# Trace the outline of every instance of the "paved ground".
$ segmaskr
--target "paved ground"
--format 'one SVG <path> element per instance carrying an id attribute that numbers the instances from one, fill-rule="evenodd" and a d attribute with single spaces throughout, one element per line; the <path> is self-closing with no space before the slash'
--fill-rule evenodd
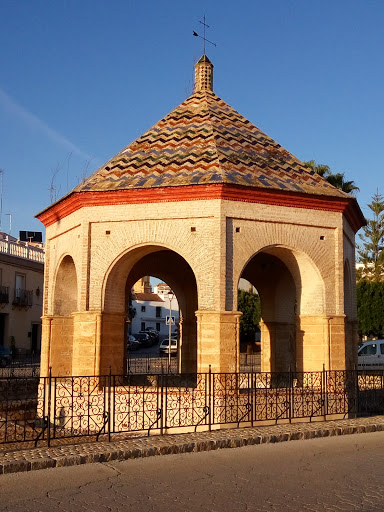
<path id="1" fill-rule="evenodd" d="M 0 511 L 15 512 L 72 512 L 84 511 L 105 512 L 142 511 L 161 512 L 171 510 L 175 512 L 196 511 L 222 512 L 325 511 L 329 512 L 354 511 L 374 512 L 384 510 L 384 488 L 382 483 L 384 471 L 384 432 L 371 433 L 256 446 L 202 453 L 189 453 L 124 461 L 119 461 L 0 476 Z"/>
<path id="2" fill-rule="evenodd" d="M 51 468 L 130 459 L 190 452 L 212 451 L 227 448 L 231 448 L 325 437 L 342 436 L 351 434 L 375 432 L 384 432 L 384 416 L 309 423 L 283 423 L 276 425 L 251 427 L 253 428 L 227 429 L 160 436 L 140 437 L 127 434 L 114 435 L 111 442 L 106 441 L 106 435 L 97 442 L 84 438 L 63 439 L 52 442 L 52 446 L 48 448 L 45 442 L 40 441 L 37 448 L 22 449 L 18 444 L 9 445 L 5 444 L 0 445 L 0 475 L 5 474 L 38 470 Z"/>

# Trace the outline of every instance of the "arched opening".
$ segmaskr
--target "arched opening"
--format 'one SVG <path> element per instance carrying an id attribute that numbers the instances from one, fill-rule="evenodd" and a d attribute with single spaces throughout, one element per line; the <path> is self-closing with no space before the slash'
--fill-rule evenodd
<path id="1" fill-rule="evenodd" d="M 109 366 L 120 372 L 125 371 L 124 364 L 126 353 L 127 320 L 129 321 L 129 308 L 131 291 L 135 283 L 145 276 L 151 276 L 167 284 L 172 290 L 176 296 L 180 312 L 179 333 L 179 369 L 183 372 L 196 372 L 197 366 L 197 326 L 195 314 L 198 308 L 197 284 L 193 270 L 185 259 L 176 252 L 160 246 L 148 245 L 135 248 L 120 256 L 111 269 L 106 280 L 104 290 L 103 320 L 100 363 L 101 371 Z"/>
<path id="2" fill-rule="evenodd" d="M 181 340 L 179 336 L 180 330 L 180 315 L 177 297 L 169 285 L 152 276 L 142 276 L 131 289 L 127 311 L 127 373 L 175 373 L 179 372 Z"/>
<path id="3" fill-rule="evenodd" d="M 76 268 L 73 258 L 67 254 L 62 260 L 57 270 L 55 282 L 52 306 L 54 316 L 52 320 L 51 329 L 50 364 L 56 375 L 72 375 L 72 370 L 73 349 L 74 327 L 74 319 L 73 314 L 78 310 L 78 288 Z"/>
<path id="4" fill-rule="evenodd" d="M 320 343 L 307 335 L 310 329 L 303 330 L 303 323 L 314 323 L 314 318 L 324 314 L 324 294 L 323 283 L 318 271 L 312 262 L 304 255 L 285 247 L 277 246 L 270 246 L 252 256 L 245 266 L 241 275 L 255 287 L 260 297 L 261 303 L 261 319 L 260 323 L 261 339 L 261 371 L 285 372 L 290 370 L 299 372 L 305 368 L 304 360 L 313 346 Z M 326 346 L 322 346 L 320 352 L 316 356 L 323 364 L 326 354 Z M 325 345 L 322 337 L 321 344 Z"/>
<path id="5" fill-rule="evenodd" d="M 53 304 L 53 315 L 69 315 L 77 310 L 77 301 L 78 297 L 77 288 L 77 278 L 75 265 L 71 256 L 67 255 L 62 259 L 57 272 L 54 291 Z"/>

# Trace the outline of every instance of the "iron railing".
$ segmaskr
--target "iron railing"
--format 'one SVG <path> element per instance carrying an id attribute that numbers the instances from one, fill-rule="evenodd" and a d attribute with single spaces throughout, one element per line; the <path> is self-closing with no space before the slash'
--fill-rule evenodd
<path id="1" fill-rule="evenodd" d="M 33 304 L 33 291 L 29 290 L 21 289 L 19 289 L 18 288 L 14 290 L 14 295 L 12 303 L 12 305 L 23 307 L 31 307 Z"/>
<path id="2" fill-rule="evenodd" d="M 178 373 L 178 358 L 172 355 L 170 362 L 167 355 L 160 356 L 152 353 L 137 352 L 136 351 L 127 354 L 126 370 L 127 374 L 145 373 L 149 374 Z M 250 354 L 240 353 L 240 372 L 244 373 L 255 372 L 259 372 L 261 364 L 260 361 L 260 353 Z"/>
<path id="3" fill-rule="evenodd" d="M 90 436 L 108 438 L 118 434 L 143 435 L 171 433 L 181 429 L 212 429 L 221 426 L 232 427 L 256 425 L 260 422 L 276 423 L 280 421 L 289 422 L 299 419 L 310 421 L 315 418 L 344 417 L 363 415 L 384 414 L 384 372 L 346 371 L 250 373 L 148 374 L 110 375 L 76 377 L 72 376 L 24 377 L 9 376 L 0 378 L 0 443 L 38 443 L 44 440 L 48 445 L 54 440 Z"/>
<path id="4" fill-rule="evenodd" d="M 0 286 L 0 303 L 3 304 L 8 304 L 9 302 L 9 287 L 5 286 Z"/>
<path id="5" fill-rule="evenodd" d="M 178 373 L 178 362 L 177 357 L 172 356 L 169 362 L 169 358 L 165 356 L 159 356 L 149 353 L 136 353 L 132 354 L 128 354 L 126 362 L 126 374 L 153 374 L 174 373 Z"/>

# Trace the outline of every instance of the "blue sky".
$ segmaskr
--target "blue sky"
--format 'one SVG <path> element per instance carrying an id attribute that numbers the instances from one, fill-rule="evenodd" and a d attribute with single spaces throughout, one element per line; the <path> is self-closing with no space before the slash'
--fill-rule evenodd
<path id="1" fill-rule="evenodd" d="M 18 235 L 19 230 L 45 230 L 34 215 L 75 187 L 78 183 L 159 120 L 192 93 L 194 63 L 202 54 L 202 41 L 192 36 L 192 30 L 202 33 L 199 21 L 205 15 L 210 26 L 206 36 L 217 43 L 217 48 L 207 46 L 207 53 L 214 65 L 214 92 L 300 159 L 329 164 L 333 172 L 343 172 L 361 188 L 357 196 L 364 215 L 369 215 L 367 204 L 378 187 L 383 194 L 383 129 L 384 109 L 383 94 L 384 2 L 372 0 L 339 0 L 316 2 L 312 0 L 226 1 L 185 1 L 55 0 L 0 0 L 0 168 L 4 170 L 2 231 L 9 232 L 9 212 L 12 220 L 12 235 Z"/>

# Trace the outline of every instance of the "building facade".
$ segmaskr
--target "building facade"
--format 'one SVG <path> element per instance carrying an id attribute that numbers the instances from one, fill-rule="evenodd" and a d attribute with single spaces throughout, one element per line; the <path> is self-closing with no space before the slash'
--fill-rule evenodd
<path id="1" fill-rule="evenodd" d="M 179 313 L 177 300 L 176 296 L 170 296 L 171 288 L 164 283 L 160 283 L 154 287 L 153 292 L 151 285 L 145 287 L 145 291 L 140 287 L 136 283 L 133 289 L 132 298 L 132 307 L 135 312 L 130 325 L 130 332 L 134 334 L 146 329 L 150 328 L 157 331 L 161 340 L 165 337 L 169 336 L 169 325 L 167 322 L 167 317 L 172 317 L 171 330 L 172 334 L 177 332 L 179 321 Z"/>
<path id="2" fill-rule="evenodd" d="M 43 301 L 44 277 L 44 252 L 43 245 L 24 242 L 4 233 L 0 233 L 0 346 L 11 347 L 15 355 L 22 355 L 39 354 L 41 347 L 41 321 Z"/>

